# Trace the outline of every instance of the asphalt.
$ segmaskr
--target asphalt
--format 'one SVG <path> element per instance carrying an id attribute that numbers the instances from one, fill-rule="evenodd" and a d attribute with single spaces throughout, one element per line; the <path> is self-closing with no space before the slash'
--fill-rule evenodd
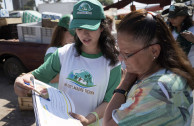
<path id="1" fill-rule="evenodd" d="M 2 68 L 2 65 L 0 65 L 0 126 L 36 126 L 35 123 L 35 118 L 33 110 L 29 111 L 25 110 L 22 111 L 19 109 L 17 97 L 15 93 L 14 94 L 13 83 L 9 82 L 10 81 L 6 78 Z"/>

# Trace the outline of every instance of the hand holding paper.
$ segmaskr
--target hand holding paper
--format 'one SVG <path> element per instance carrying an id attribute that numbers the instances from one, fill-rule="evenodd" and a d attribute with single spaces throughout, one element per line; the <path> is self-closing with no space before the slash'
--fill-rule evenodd
<path id="1" fill-rule="evenodd" d="M 71 112 L 75 112 L 74 104 L 73 103 L 70 97 L 65 93 L 42 82 L 35 79 L 32 81 L 34 85 L 34 87 L 37 91 L 38 89 L 39 88 L 44 89 L 46 88 L 49 95 L 50 101 L 46 100 L 38 95 L 37 93 L 33 92 L 33 98 L 34 110 L 36 118 L 36 125 L 39 126 L 52 126 L 57 124 L 57 126 L 82 126 L 82 125 L 79 120 L 74 119 L 69 113 Z M 42 92 L 43 94 L 45 90 L 41 90 Z"/>

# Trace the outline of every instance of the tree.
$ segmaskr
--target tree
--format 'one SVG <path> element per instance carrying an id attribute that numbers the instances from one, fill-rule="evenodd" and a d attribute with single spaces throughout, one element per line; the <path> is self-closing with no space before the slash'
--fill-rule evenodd
<path id="1" fill-rule="evenodd" d="M 25 6 L 24 4 L 24 10 L 33 10 L 33 9 L 35 6 L 35 1 L 33 0 L 29 0 L 26 4 Z"/>
<path id="2" fill-rule="evenodd" d="M 1 4 L 0 5 L 0 9 L 2 9 L 2 8 Z M 2 0 L 0 0 L 0 3 L 3 3 L 2 2 Z"/>
<path id="3" fill-rule="evenodd" d="M 113 0 L 99 0 L 100 3 L 105 6 L 109 5 L 113 3 Z"/>
<path id="4" fill-rule="evenodd" d="M 191 0 L 175 0 L 176 3 L 181 3 L 186 2 Z"/>

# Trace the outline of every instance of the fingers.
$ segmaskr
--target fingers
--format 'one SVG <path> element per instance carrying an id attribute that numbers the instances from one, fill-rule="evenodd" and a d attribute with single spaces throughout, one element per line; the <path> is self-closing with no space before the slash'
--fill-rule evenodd
<path id="1" fill-rule="evenodd" d="M 33 90 L 33 85 L 31 81 L 30 80 L 30 75 L 22 75 L 24 76 L 17 77 L 14 84 L 14 90 L 17 95 L 23 97 L 21 96 L 26 96 L 27 94 L 27 93 L 31 92 L 32 88 Z"/>
<path id="2" fill-rule="evenodd" d="M 192 35 L 192 32 L 188 31 L 180 33 L 182 36 L 188 36 Z"/>
<path id="3" fill-rule="evenodd" d="M 77 113 L 70 112 L 69 114 L 74 118 L 80 120 L 81 119 L 80 115 L 76 114 Z"/>
<path id="4" fill-rule="evenodd" d="M 19 85 L 14 85 L 14 90 L 17 95 L 21 97 L 27 96 L 27 94 L 30 93 L 28 92 L 32 90 L 27 90 L 18 86 Z"/>
<path id="5" fill-rule="evenodd" d="M 69 114 L 74 118 L 79 120 L 82 124 L 83 126 L 87 126 L 89 123 L 88 124 L 88 119 L 85 119 L 87 118 L 83 116 L 75 113 L 70 112 Z"/>
<path id="6" fill-rule="evenodd" d="M 192 32 L 188 31 L 186 32 L 182 32 L 181 35 L 183 37 L 188 41 L 194 43 L 194 34 Z"/>

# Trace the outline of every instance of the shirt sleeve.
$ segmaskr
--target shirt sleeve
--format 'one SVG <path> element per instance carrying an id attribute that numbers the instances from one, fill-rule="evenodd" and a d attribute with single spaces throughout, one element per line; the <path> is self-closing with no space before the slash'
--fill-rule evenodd
<path id="1" fill-rule="evenodd" d="M 128 95 L 126 103 L 122 104 L 120 108 L 112 111 L 112 116 L 116 123 L 117 122 L 119 126 L 124 126 L 128 125 L 135 126 L 142 126 L 140 125 L 149 126 L 168 126 L 183 125 L 192 123 L 190 122 L 192 118 L 192 111 L 191 109 L 193 101 L 189 100 L 193 98 L 188 94 L 192 94 L 192 90 L 184 88 L 181 90 L 172 90 L 171 91 L 172 87 L 177 88 L 181 87 L 182 83 L 180 80 L 179 82 L 175 80 L 173 86 L 171 87 L 167 87 L 172 84 L 167 84 L 159 82 L 151 83 L 145 83 L 144 86 L 138 87 L 138 84 L 134 85 L 129 93 L 132 93 Z"/>
<path id="2" fill-rule="evenodd" d="M 58 50 L 54 52 L 39 68 L 35 69 L 32 73 L 35 77 L 36 78 L 41 81 L 46 82 L 44 83 L 48 83 L 60 72 L 61 66 L 60 61 L 58 53 Z"/>
<path id="3" fill-rule="evenodd" d="M 188 31 L 191 31 L 194 35 L 194 26 L 193 26 L 189 28 Z"/>
<path id="4" fill-rule="evenodd" d="M 46 61 L 52 54 L 53 53 L 50 53 L 46 54 L 44 58 L 44 62 L 46 62 Z"/>
<path id="5" fill-rule="evenodd" d="M 121 65 L 119 65 L 117 66 L 111 70 L 110 75 L 108 86 L 105 94 L 104 100 L 105 102 L 109 102 L 111 99 L 112 98 L 114 89 L 119 85 L 121 78 Z"/>

